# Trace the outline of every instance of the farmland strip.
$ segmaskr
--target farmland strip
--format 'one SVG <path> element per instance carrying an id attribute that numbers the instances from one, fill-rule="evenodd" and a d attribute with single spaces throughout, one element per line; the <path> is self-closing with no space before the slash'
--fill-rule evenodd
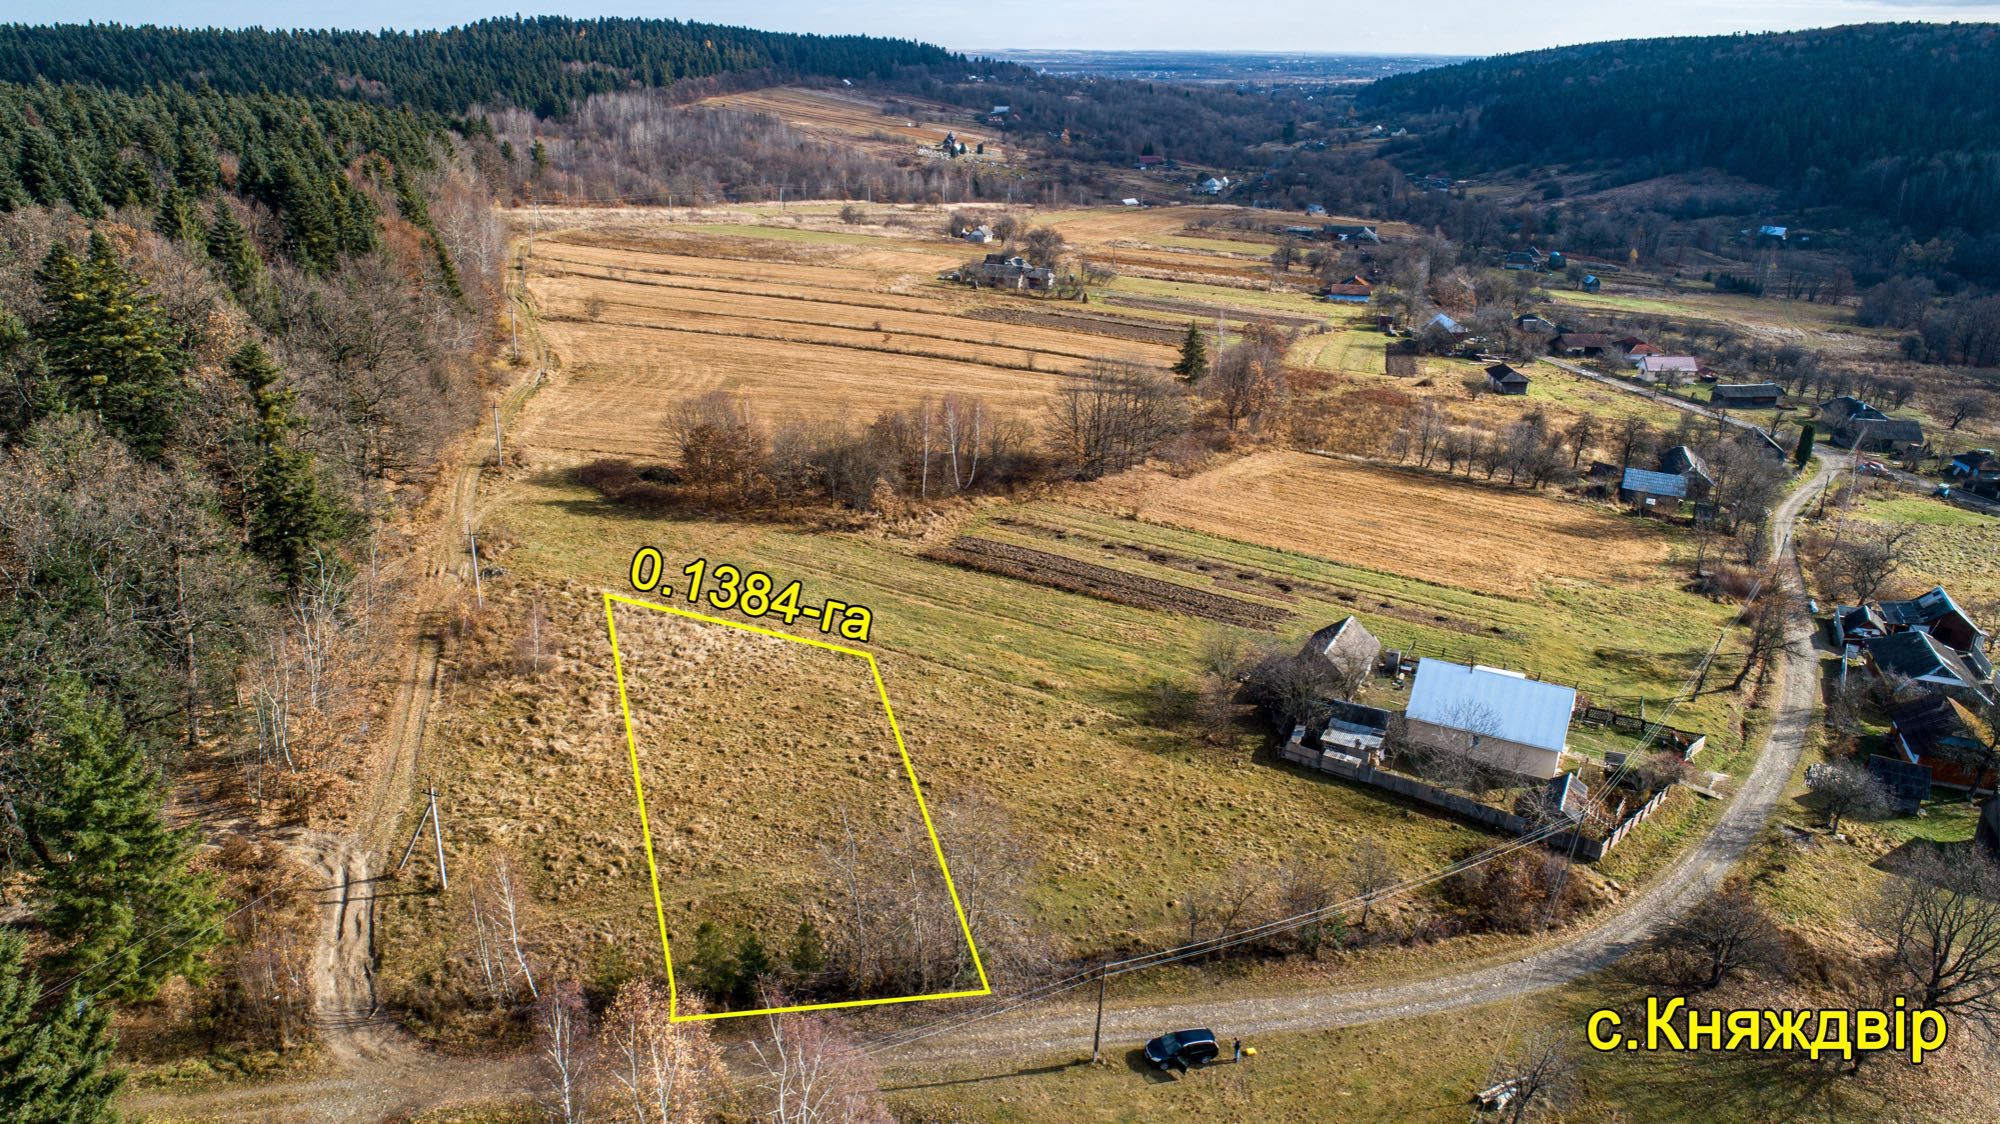
<path id="1" fill-rule="evenodd" d="M 1265 628 L 1292 618 L 1293 614 L 1281 608 L 1227 597 L 1037 550 L 975 537 L 961 537 L 945 546 L 925 551 L 923 556 L 935 560 L 1144 609 L 1178 613 L 1245 627 Z"/>

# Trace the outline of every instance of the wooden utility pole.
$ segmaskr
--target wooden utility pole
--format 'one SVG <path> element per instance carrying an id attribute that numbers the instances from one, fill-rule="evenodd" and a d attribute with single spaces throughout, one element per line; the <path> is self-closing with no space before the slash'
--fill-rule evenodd
<path id="1" fill-rule="evenodd" d="M 432 827 L 439 869 L 440 890 L 448 890 L 448 877 L 442 843 L 441 828 L 436 791 L 433 784 L 427 787 L 427 804 L 425 812 L 416 826 L 396 869 L 399 873 L 407 865 L 427 823 Z"/>
<path id="2" fill-rule="evenodd" d="M 479 558 L 477 552 L 476 535 L 468 523 L 466 530 L 471 560 L 472 575 L 474 579 L 477 606 L 483 610 L 483 588 L 481 578 Z"/>
<path id="3" fill-rule="evenodd" d="M 493 417 L 496 454 L 496 465 L 504 465 L 504 453 L 501 414 L 501 407 L 497 403 L 493 407 Z"/>
<path id="4" fill-rule="evenodd" d="M 1096 1016 L 1093 1034 L 1093 1044 L 1091 1060 L 1092 1064 L 1101 1064 L 1101 1032 L 1107 974 L 1105 965 L 1099 965 Z"/>

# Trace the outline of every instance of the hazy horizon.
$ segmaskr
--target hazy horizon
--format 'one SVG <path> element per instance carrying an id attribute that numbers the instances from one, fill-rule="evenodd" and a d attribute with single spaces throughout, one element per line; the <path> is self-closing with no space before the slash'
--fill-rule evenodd
<path id="1" fill-rule="evenodd" d="M 1232 6 L 1227 20 L 1218 21 L 1212 6 L 1119 0 L 1061 4 L 1021 0 L 975 3 L 965 0 L 895 0 L 847 9 L 799 0 L 696 0 L 665 12 L 657 5 L 621 0 L 592 4 L 557 1 L 517 14 L 667 18 L 820 34 L 864 34 L 920 40 L 970 54 L 998 51 L 1196 51 L 1306 55 L 1485 55 L 1613 39 L 1791 30 L 1881 21 L 1970 22 L 2000 20 L 2000 0 L 1829 0 L 1732 4 L 1714 0 L 1684 0 L 1631 8 L 1580 0 L 1527 0 L 1502 8 L 1472 0 L 1437 0 L 1385 13 L 1379 8 L 1289 0 L 1258 0 Z M 118 0 L 17 0 L 8 20 L 28 24 L 102 22 L 197 27 L 334 28 L 365 30 L 435 29 L 511 14 L 470 0 L 353 0 L 332 11 L 276 14 L 270 5 L 243 0 L 187 0 L 165 4 Z"/>

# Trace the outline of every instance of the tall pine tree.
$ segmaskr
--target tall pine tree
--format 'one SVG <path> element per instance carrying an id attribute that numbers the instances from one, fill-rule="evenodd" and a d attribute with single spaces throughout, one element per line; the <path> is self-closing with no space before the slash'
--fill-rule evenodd
<path id="1" fill-rule="evenodd" d="M 108 1069 L 114 1044 L 109 1031 L 110 1010 L 71 991 L 49 1010 L 37 1014 L 43 988 L 25 963 L 25 941 L 13 930 L 0 930 L 0 1120 L 97 1124 L 118 1119 L 112 1105 L 123 1078 Z"/>
<path id="2" fill-rule="evenodd" d="M 71 407 L 94 413 L 102 424 L 142 457 L 158 458 L 171 435 L 183 390 L 186 358 L 174 344 L 171 329 L 141 279 L 127 269 L 104 234 L 93 231 L 87 258 L 81 262 L 60 242 L 51 250 L 36 273 L 49 314 L 37 327 L 49 371 Z"/>
<path id="3" fill-rule="evenodd" d="M 250 512 L 249 544 L 253 552 L 274 566 L 293 587 L 303 580 L 319 546 L 338 531 L 336 511 L 319 489 L 312 454 L 292 444 L 298 421 L 294 407 L 296 393 L 279 385 L 281 372 L 262 347 L 253 340 L 240 347 L 229 359 L 229 369 L 249 387 L 258 412 L 257 438 L 261 453 L 249 490 Z"/>
<path id="4" fill-rule="evenodd" d="M 21 824 L 42 864 L 37 888 L 45 931 L 64 946 L 48 966 L 61 979 L 76 977 L 75 991 L 116 1002 L 149 999 L 173 975 L 198 979 L 205 973 L 204 954 L 221 939 L 220 906 L 207 877 L 188 868 L 196 844 L 192 830 L 169 828 L 163 819 L 164 784 L 116 709 L 92 698 L 80 679 L 72 675 L 58 678 L 51 690 L 53 736 L 35 747 L 33 765 L 43 782 L 34 802 L 22 809 Z"/>

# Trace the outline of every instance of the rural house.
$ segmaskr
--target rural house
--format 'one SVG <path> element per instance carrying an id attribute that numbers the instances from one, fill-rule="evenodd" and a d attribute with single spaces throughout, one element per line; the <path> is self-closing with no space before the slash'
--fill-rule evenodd
<path id="1" fill-rule="evenodd" d="M 1320 231 L 1331 240 L 1338 243 L 1359 242 L 1378 244 L 1382 241 L 1373 226 L 1356 225 L 1323 224 Z"/>
<path id="2" fill-rule="evenodd" d="M 1517 330 L 1533 334 L 1548 334 L 1556 331 L 1556 324 L 1538 315 L 1530 313 L 1523 313 L 1516 317 L 1514 323 Z"/>
<path id="3" fill-rule="evenodd" d="M 1406 711 L 1408 736 L 1412 741 L 1462 755 L 1509 772 L 1544 780 L 1558 775 L 1576 695 L 1573 689 L 1531 679 L 1523 673 L 1478 665 L 1469 666 L 1425 657 L 1419 663 Z"/>
<path id="4" fill-rule="evenodd" d="M 1891 418 L 1875 407 L 1854 397 L 1844 395 L 1820 404 L 1818 414 L 1828 439 L 1833 443 L 1860 451 L 1896 451 L 1923 443 L 1922 425 L 1913 419 Z"/>
<path id="5" fill-rule="evenodd" d="M 1946 475 L 1955 487 L 1972 494 L 1992 498 L 2000 497 L 2000 461 L 1991 449 L 1979 449 L 1956 455 L 1946 467 Z"/>
<path id="6" fill-rule="evenodd" d="M 962 236 L 965 241 L 977 244 L 984 244 L 992 242 L 994 237 L 989 227 L 982 225 L 966 230 Z"/>
<path id="7" fill-rule="evenodd" d="M 1054 275 L 1048 268 L 1032 266 L 1025 258 L 999 253 L 990 253 L 980 261 L 969 263 L 960 269 L 944 275 L 943 279 L 965 282 L 976 288 L 981 286 L 1019 290 L 1044 291 L 1052 286 Z"/>
<path id="8" fill-rule="evenodd" d="M 1700 363 L 1696 358 L 1689 356 L 1673 356 L 1653 354 L 1641 355 L 1635 365 L 1637 369 L 1635 377 L 1644 382 L 1657 382 L 1671 387 L 1692 380 L 1700 374 Z"/>
<path id="9" fill-rule="evenodd" d="M 1382 643 L 1368 631 L 1355 616 L 1350 615 L 1313 633 L 1304 643 L 1300 655 L 1305 658 L 1315 658 L 1326 661 L 1344 679 L 1359 679 L 1375 667 L 1382 650 Z"/>
<path id="10" fill-rule="evenodd" d="M 1350 282 L 1327 285 L 1321 294 L 1321 299 L 1331 302 L 1365 304 L 1371 300 L 1373 287 L 1365 283 Z"/>
<path id="11" fill-rule="evenodd" d="M 1983 706 L 1991 701 L 1991 672 L 1982 674 L 1970 665 L 1965 655 L 1954 650 L 1929 633 L 1911 631 L 1877 637 L 1866 642 L 1866 659 L 1876 675 L 1906 680 L 1970 705 Z"/>
<path id="12" fill-rule="evenodd" d="M 1907 631 L 1930 633 L 1960 653 L 1977 653 L 1983 666 L 1985 652 L 1990 646 L 1990 637 L 1951 596 L 1941 585 L 1914 599 L 1881 601 L 1858 607 L 1841 606 L 1835 617 L 1836 640 L 1844 644 Z"/>
<path id="13" fill-rule="evenodd" d="M 1941 695 L 1926 692 L 1914 699 L 1895 703 L 1888 708 L 1891 721 L 1890 745 L 1905 761 L 1930 767 L 1934 782 L 1971 789 L 1988 786 L 1995 778 L 1971 763 L 1981 758 L 1987 745 L 1992 744 L 1993 734 L 1965 704 Z"/>
<path id="14" fill-rule="evenodd" d="M 1657 354 L 1662 353 L 1659 349 L 1643 338 L 1635 335 L 1628 335 L 1614 339 L 1613 343 L 1626 357 L 1635 357 L 1640 354 Z"/>
<path id="15" fill-rule="evenodd" d="M 1539 254 L 1531 250 L 1518 250 L 1505 253 L 1501 264 L 1503 270 L 1526 271 L 1538 271 L 1542 269 L 1542 260 Z"/>
<path id="16" fill-rule="evenodd" d="M 1687 496 L 1688 479 L 1683 475 L 1628 467 L 1623 472 L 1619 487 L 1619 498 L 1642 509 L 1663 514 L 1674 514 Z"/>
<path id="17" fill-rule="evenodd" d="M 1488 389 L 1497 394 L 1506 395 L 1526 395 L 1531 381 L 1523 374 L 1505 363 L 1496 363 L 1486 368 L 1485 372 Z"/>
<path id="18" fill-rule="evenodd" d="M 1677 445 L 1663 452 L 1659 460 L 1659 471 L 1682 477 L 1686 482 L 1685 494 L 1690 498 L 1699 499 L 1709 494 L 1716 486 L 1713 475 L 1704 459 L 1687 445 Z"/>
<path id="19" fill-rule="evenodd" d="M 1564 333 L 1551 338 L 1549 353 L 1575 357 L 1602 355 L 1614 345 L 1605 333 Z"/>
<path id="20" fill-rule="evenodd" d="M 1764 382 L 1745 384 L 1717 384 L 1711 388 L 1711 404 L 1717 407 L 1735 409 L 1752 409 L 1773 408 L 1777 406 L 1782 396 L 1782 389 L 1775 383 Z"/>

